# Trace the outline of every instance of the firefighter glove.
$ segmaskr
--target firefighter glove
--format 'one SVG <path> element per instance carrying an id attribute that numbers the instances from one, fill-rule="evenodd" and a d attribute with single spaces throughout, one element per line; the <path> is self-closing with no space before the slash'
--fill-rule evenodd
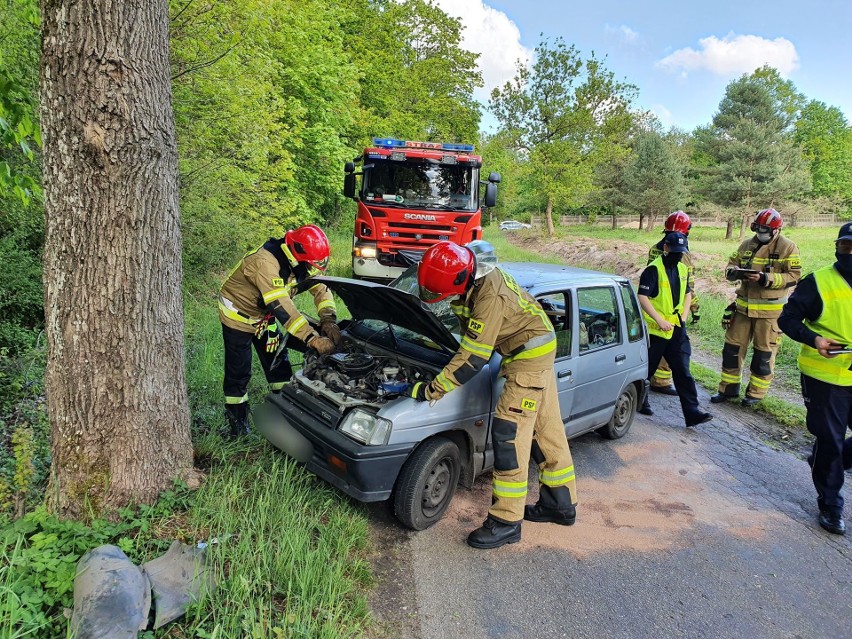
<path id="1" fill-rule="evenodd" d="M 280 343 L 280 338 L 281 336 L 277 322 L 274 320 L 267 326 L 266 352 L 271 353 L 276 352 Z"/>
<path id="2" fill-rule="evenodd" d="M 418 382 L 413 385 L 411 392 L 411 397 L 417 401 L 422 402 L 432 398 L 429 392 L 429 388 L 430 384 L 426 382 Z"/>
<path id="3" fill-rule="evenodd" d="M 736 303 L 732 301 L 725 309 L 722 316 L 721 325 L 723 329 L 727 330 L 733 323 L 735 318 L 736 308 Z"/>
<path id="4" fill-rule="evenodd" d="M 768 278 L 767 279 L 767 275 L 764 271 L 759 273 L 759 277 L 758 284 L 762 287 L 766 287 Z"/>
<path id="5" fill-rule="evenodd" d="M 341 343 L 341 331 L 334 317 L 325 317 L 320 320 L 320 333 L 331 340 L 336 347 Z"/>
<path id="6" fill-rule="evenodd" d="M 316 336 L 307 343 L 308 347 L 316 350 L 320 354 L 330 354 L 335 350 L 335 346 L 332 340 L 326 337 Z"/>
<path id="7" fill-rule="evenodd" d="M 255 337 L 260 339 L 267 330 L 269 325 L 273 320 L 272 313 L 268 314 L 261 320 L 255 325 Z"/>

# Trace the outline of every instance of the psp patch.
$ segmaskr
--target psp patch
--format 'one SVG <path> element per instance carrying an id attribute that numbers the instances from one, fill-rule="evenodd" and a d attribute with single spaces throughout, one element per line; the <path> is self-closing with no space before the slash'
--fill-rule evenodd
<path id="1" fill-rule="evenodd" d="M 272 285 L 276 287 L 283 287 L 285 283 L 283 279 L 281 278 L 273 278 L 272 281 Z"/>
<path id="2" fill-rule="evenodd" d="M 790 268 L 799 269 L 801 268 L 801 262 L 800 258 L 791 258 L 790 261 Z"/>
<path id="3" fill-rule="evenodd" d="M 525 398 L 521 402 L 521 406 L 523 410 L 536 411 L 537 401 Z"/>
<path id="4" fill-rule="evenodd" d="M 484 322 L 481 322 L 472 318 L 468 322 L 468 329 L 474 333 L 481 334 L 484 329 Z"/>

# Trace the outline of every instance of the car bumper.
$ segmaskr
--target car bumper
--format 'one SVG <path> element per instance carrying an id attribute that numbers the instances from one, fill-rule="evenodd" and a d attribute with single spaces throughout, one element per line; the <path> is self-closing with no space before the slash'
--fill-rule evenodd
<path id="1" fill-rule="evenodd" d="M 362 502 L 382 501 L 389 498 L 401 468 L 414 448 L 414 444 L 400 444 L 381 446 L 365 446 L 340 433 L 314 417 L 313 411 L 307 410 L 279 394 L 270 394 L 267 398 L 265 407 L 274 409 L 263 418 L 255 421 L 257 428 L 270 443 L 297 460 L 304 462 L 307 469 L 348 495 Z"/>

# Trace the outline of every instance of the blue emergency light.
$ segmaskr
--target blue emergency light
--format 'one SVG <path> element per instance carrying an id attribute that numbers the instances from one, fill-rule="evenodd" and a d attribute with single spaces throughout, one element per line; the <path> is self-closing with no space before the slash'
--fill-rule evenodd
<path id="1" fill-rule="evenodd" d="M 373 142 L 375 146 L 383 148 L 422 148 L 448 151 L 473 153 L 475 146 L 468 144 L 442 143 L 436 143 L 402 140 L 391 138 L 374 138 Z"/>

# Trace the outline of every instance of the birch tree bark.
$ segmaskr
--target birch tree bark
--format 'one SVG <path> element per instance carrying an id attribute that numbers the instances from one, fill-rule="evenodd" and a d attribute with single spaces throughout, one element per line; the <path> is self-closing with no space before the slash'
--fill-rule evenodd
<path id="1" fill-rule="evenodd" d="M 48 359 L 46 375 L 47 400 L 52 430 L 52 468 L 47 500 L 49 508 L 62 516 L 105 515 L 129 503 L 150 502 L 193 467 L 183 350 L 182 277 L 177 155 L 169 68 L 167 0 L 42 0 L 41 120 L 43 129 L 46 228 L 44 278 Z"/>

